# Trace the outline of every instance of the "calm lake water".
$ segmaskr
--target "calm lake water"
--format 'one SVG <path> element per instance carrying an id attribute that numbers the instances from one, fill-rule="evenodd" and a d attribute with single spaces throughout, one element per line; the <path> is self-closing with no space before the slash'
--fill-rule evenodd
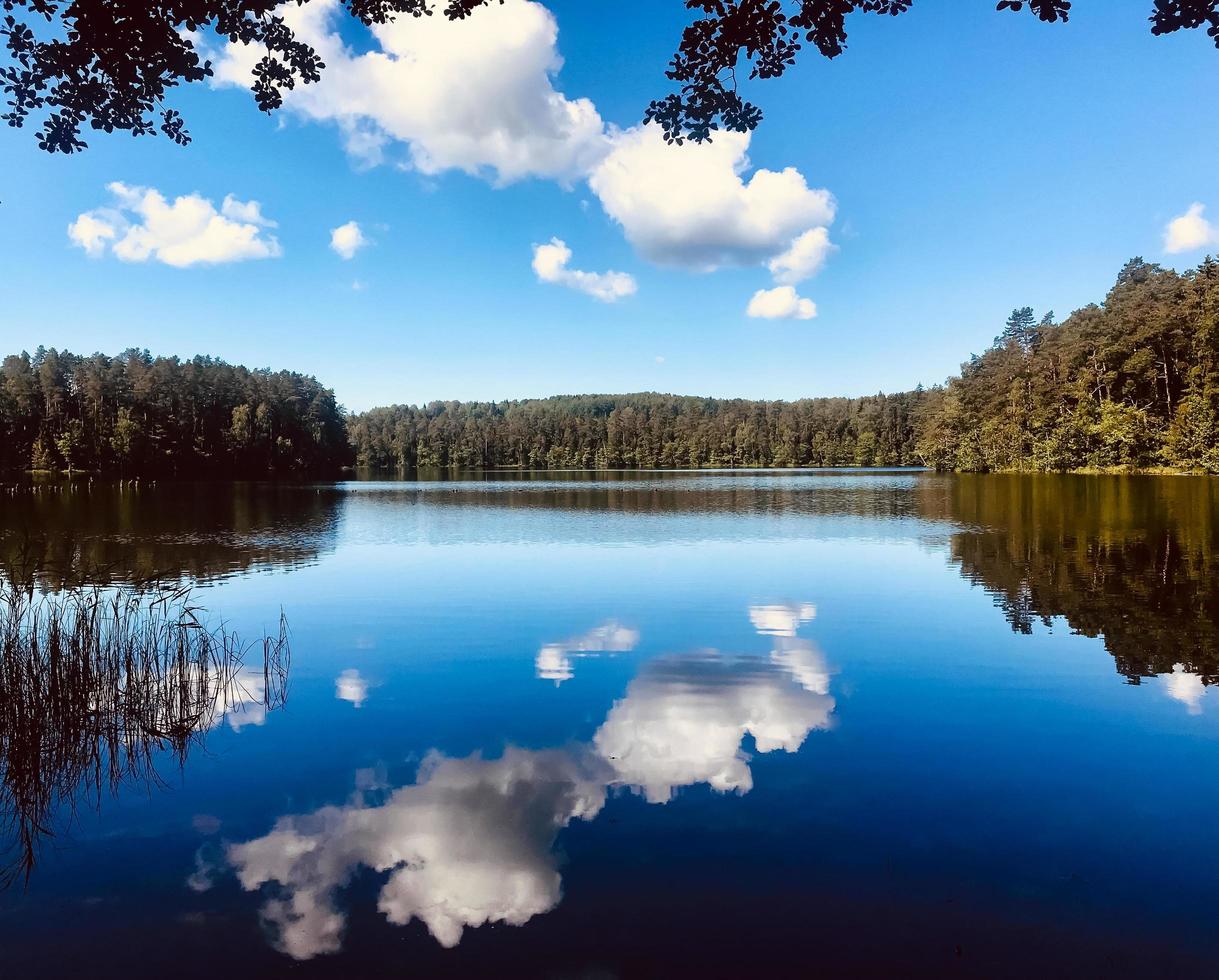
<path id="1" fill-rule="evenodd" d="M 182 766 L 166 754 L 157 763 L 162 785 L 131 779 L 61 815 L 28 880 L 0 894 L 0 974 L 7 976 L 535 976 L 539 977 L 901 975 L 1219 976 L 1219 959 L 1219 673 L 1219 481 L 1207 478 L 950 476 L 908 471 L 588 474 L 293 486 L 101 487 L 13 494 L 0 501 L 0 557 L 8 574 L 51 590 L 82 579 L 115 583 L 156 574 L 200 583 L 194 598 L 245 636 L 274 630 L 282 607 L 293 633 L 287 704 L 265 711 L 256 691 L 213 725 Z"/>

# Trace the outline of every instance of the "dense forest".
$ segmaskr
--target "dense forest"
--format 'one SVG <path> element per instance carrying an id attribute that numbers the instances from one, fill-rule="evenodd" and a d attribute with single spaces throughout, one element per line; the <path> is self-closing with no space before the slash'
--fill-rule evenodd
<path id="1" fill-rule="evenodd" d="M 963 365 L 961 374 L 930 393 L 918 434 L 918 455 L 928 466 L 972 471 L 1017 470 L 1049 471 L 1088 468 L 1162 466 L 1219 473 L 1219 261 L 1208 258 L 1199 268 L 1180 274 L 1136 258 L 1125 265 L 1102 305 L 1090 305 L 1055 325 L 1052 313 L 1038 320 L 1029 308 L 1016 310 L 991 348 Z"/>
<path id="2" fill-rule="evenodd" d="M 1219 261 L 1211 259 L 1183 274 L 1135 259 L 1126 264 L 1103 303 L 1079 310 L 1060 323 L 1027 307 L 1015 310 L 989 350 L 974 356 L 944 386 L 856 398 L 812 398 L 792 402 L 686 397 L 655 393 L 569 396 L 506 402 L 435 402 L 422 406 L 399 405 L 346 416 L 329 389 L 311 377 L 285 371 L 251 370 L 208 358 L 153 358 L 145 350 L 85 357 L 46 349 L 5 358 L 0 373 L 0 470 L 110 471 L 118 474 L 184 476 L 330 472 L 351 462 L 379 469 L 520 467 L 549 468 L 876 466 L 915 465 L 979 472 L 1163 467 L 1219 473 Z"/>
<path id="3" fill-rule="evenodd" d="M 892 396 L 810 399 L 792 402 L 712 399 L 655 394 L 564 396 L 536 400 L 489 403 L 435 402 L 422 407 L 403 406 L 375 409 L 349 419 L 349 431 L 359 464 L 376 467 L 486 466 L 567 467 L 704 467 L 915 465 L 915 416 L 926 395 L 922 391 Z"/>
<path id="4" fill-rule="evenodd" d="M 94 354 L 87 357 L 40 347 L 32 357 L 25 353 L 6 357 L 0 370 L 0 470 L 100 471 L 143 476 L 263 475 L 276 472 L 327 472 L 347 463 L 350 455 L 343 416 L 332 392 L 312 378 L 285 371 L 251 370 L 210 358 L 151 357 L 147 351 L 129 350 L 116 357 Z"/>
<path id="5" fill-rule="evenodd" d="M 1165 467 L 1219 472 L 1219 262 L 1210 259 L 1184 275 L 1135 259 L 1125 265 L 1103 305 L 1090 305 L 1058 324 L 1051 313 L 1038 319 L 1029 307 L 1015 310 L 991 348 L 962 365 L 961 374 L 940 388 L 858 398 L 817 398 L 792 402 L 706 399 L 655 394 L 576 396 L 495 403 L 440 402 L 375 409 L 348 419 L 349 433 L 359 464 L 378 468 L 526 466 L 531 467 L 693 467 L 922 465 L 971 471 Z"/>

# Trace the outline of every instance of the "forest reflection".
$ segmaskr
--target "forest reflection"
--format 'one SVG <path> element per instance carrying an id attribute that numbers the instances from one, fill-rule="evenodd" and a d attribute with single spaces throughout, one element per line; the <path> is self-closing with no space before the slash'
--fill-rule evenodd
<path id="1" fill-rule="evenodd" d="M 336 486 L 242 483 L 139 484 L 83 481 L 22 484 L 0 488 L 5 496 L 0 511 L 0 574 L 11 583 L 51 590 L 85 585 L 185 580 L 207 581 L 267 568 L 290 568 L 308 564 L 333 548 L 342 493 Z"/>
<path id="2" fill-rule="evenodd" d="M 1120 673 L 1135 685 L 1143 678 L 1166 674 L 1183 702 L 1197 705 L 1203 686 L 1219 682 L 1219 481 L 1205 477 L 960 476 L 924 496 L 922 509 L 928 518 L 943 517 L 965 527 L 950 538 L 950 559 L 966 578 L 989 591 L 1015 632 L 1029 634 L 1038 620 L 1046 625 L 1061 616 L 1077 634 L 1102 638 Z"/>

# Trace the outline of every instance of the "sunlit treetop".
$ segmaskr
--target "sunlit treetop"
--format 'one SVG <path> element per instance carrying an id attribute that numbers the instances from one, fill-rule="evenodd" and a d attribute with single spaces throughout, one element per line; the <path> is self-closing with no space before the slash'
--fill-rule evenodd
<path id="1" fill-rule="evenodd" d="M 0 65 L 0 83 L 8 108 L 0 117 L 14 128 L 36 120 L 38 146 L 49 152 L 72 152 L 86 148 L 83 129 L 150 135 L 160 132 L 181 145 L 191 141 L 181 114 L 167 103 L 169 89 L 208 78 L 213 70 L 195 46 L 201 32 L 209 31 L 232 42 L 266 49 L 255 70 L 252 91 L 260 109 L 269 112 L 281 107 L 287 91 L 319 80 L 325 66 L 312 46 L 298 39 L 277 10 L 284 0 L 0 0 L 6 64 Z M 915 0 L 686 0 L 694 16 L 666 73 L 678 89 L 648 105 L 644 117 L 659 124 L 670 141 L 707 140 L 715 130 L 749 131 L 759 125 L 763 112 L 739 94 L 739 78 L 766 79 L 782 76 L 809 44 L 828 59 L 845 51 L 847 18 L 856 12 L 896 16 L 909 10 Z M 350 15 L 370 27 L 404 16 L 432 16 L 438 8 L 450 20 L 464 19 L 494 0 L 342 0 Z M 1204 27 L 1219 47 L 1219 0 L 1154 0 L 1150 20 L 1153 35 Z M 1046 22 L 1067 21 L 1071 7 L 1069 0 L 999 0 L 997 11 L 1027 11 Z M 300 6 L 311 0 L 287 0 Z"/>

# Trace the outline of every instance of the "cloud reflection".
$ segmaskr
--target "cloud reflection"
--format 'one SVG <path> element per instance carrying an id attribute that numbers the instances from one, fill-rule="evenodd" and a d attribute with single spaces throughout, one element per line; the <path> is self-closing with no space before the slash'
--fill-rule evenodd
<path id="1" fill-rule="evenodd" d="M 828 728 L 835 705 L 824 660 L 810 642 L 794 637 L 795 628 L 812 618 L 811 607 L 757 607 L 750 611 L 758 630 L 776 638 L 770 659 L 723 656 L 717 653 L 664 657 L 647 663 L 586 744 L 545 751 L 508 747 L 500 758 L 452 758 L 434 751 L 424 760 L 414 783 L 391 791 L 373 770 L 358 774 L 356 791 L 347 803 L 280 818 L 266 836 L 228 846 L 224 859 L 245 890 L 265 893 L 260 916 L 275 948 L 298 960 L 339 951 L 347 918 L 337 905 L 337 893 L 364 867 L 387 874 L 376 907 L 394 925 L 419 919 L 443 947 L 457 946 L 466 929 L 493 922 L 519 925 L 554 908 L 561 899 L 561 879 L 554 847 L 559 832 L 575 820 L 593 820 L 615 786 L 640 794 L 651 803 L 666 804 L 680 788 L 706 784 L 719 792 L 747 793 L 753 786 L 746 736 L 758 752 L 797 751 L 812 730 Z M 566 644 L 542 647 L 537 671 L 570 676 L 570 656 L 634 648 L 639 633 L 611 621 Z M 201 857 L 190 887 L 207 889 L 215 878 L 211 864 Z"/>
<path id="2" fill-rule="evenodd" d="M 605 652 L 628 652 L 637 646 L 640 636 L 638 631 L 610 620 L 575 638 L 562 643 L 548 644 L 542 647 L 535 659 L 535 674 L 540 679 L 555 681 L 556 686 L 573 677 L 573 658 Z"/>
<path id="3" fill-rule="evenodd" d="M 345 919 L 335 906 L 335 893 L 361 865 L 390 874 L 380 893 L 377 906 L 390 922 L 403 925 L 418 917 L 442 946 L 455 947 L 466 928 L 494 921 L 519 925 L 557 905 L 561 892 L 553 844 L 558 831 L 574 819 L 591 819 L 604 804 L 606 781 L 601 762 L 585 751 L 532 751 L 509 748 L 500 759 L 488 760 L 476 755 L 456 760 L 433 752 L 424 762 L 416 783 L 396 790 L 381 806 L 367 806 L 361 794 L 344 806 L 327 807 L 308 815 L 282 817 L 267 836 L 229 847 L 227 856 L 243 888 L 249 891 L 271 883 L 275 886 L 261 913 L 276 948 L 298 960 L 339 950 Z"/>
<path id="4" fill-rule="evenodd" d="M 267 678 L 262 671 L 243 667 L 222 682 L 215 701 L 199 726 L 201 730 L 210 730 L 225 720 L 235 733 L 247 726 L 263 726 L 267 717 Z M 192 678 L 197 676 L 197 670 L 191 670 Z"/>
<path id="5" fill-rule="evenodd" d="M 816 615 L 816 605 L 809 603 L 788 603 L 786 604 L 760 605 L 751 606 L 749 612 L 751 622 L 759 634 L 783 637 L 794 637 L 800 626 L 813 620 Z"/>
<path id="6" fill-rule="evenodd" d="M 650 803 L 669 801 L 677 788 L 704 782 L 720 791 L 748 792 L 752 787 L 752 774 L 741 741 L 752 734 L 758 752 L 797 751 L 811 730 L 829 727 L 834 701 L 828 694 L 793 685 L 787 673 L 763 661 L 732 660 L 712 654 L 698 657 L 665 658 L 648 664 L 594 735 L 593 744 L 614 770 L 615 781 L 638 789 Z"/>
<path id="7" fill-rule="evenodd" d="M 351 703 L 356 709 L 360 708 L 368 696 L 369 684 L 357 669 L 351 668 L 343 671 L 336 679 L 336 698 Z"/>
<path id="8" fill-rule="evenodd" d="M 1165 690 L 1169 697 L 1185 705 L 1190 715 L 1198 715 L 1202 713 L 1202 700 L 1206 693 L 1206 687 L 1200 675 L 1188 671 L 1183 664 L 1178 663 L 1173 665 L 1172 673 L 1164 677 Z"/>

